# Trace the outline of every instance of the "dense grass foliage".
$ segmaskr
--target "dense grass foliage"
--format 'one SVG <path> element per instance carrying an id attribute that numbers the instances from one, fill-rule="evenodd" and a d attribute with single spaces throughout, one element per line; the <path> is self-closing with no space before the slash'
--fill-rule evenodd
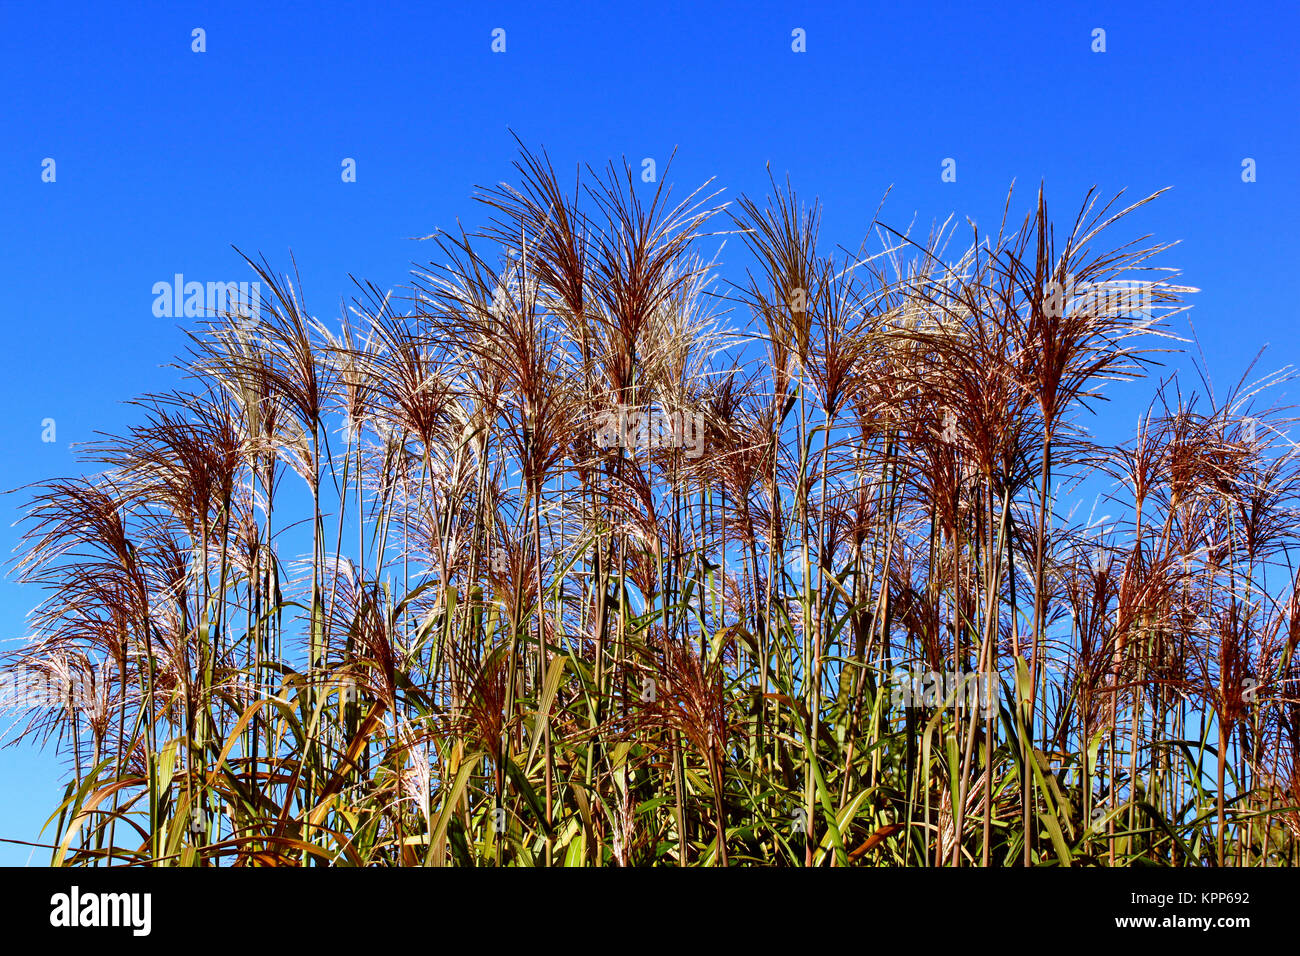
<path id="1" fill-rule="evenodd" d="M 10 670 L 90 690 L 73 704 L 21 711 L 16 736 L 62 742 L 72 778 L 46 832 L 55 864 L 275 865 L 1274 865 L 1295 862 L 1300 731 L 1294 692 L 1300 601 L 1294 574 L 1296 466 L 1286 411 L 1264 400 L 1275 374 L 1222 395 L 1186 393 L 1156 370 L 1187 292 L 1148 241 L 1105 244 L 1143 206 L 1088 195 L 1066 229 L 1053 228 L 1041 191 L 1027 216 L 954 245 L 951 225 L 920 239 L 873 222 L 855 252 L 821 237 L 818 207 L 776 182 L 766 200 L 726 203 L 700 190 L 680 203 L 620 165 L 562 182 L 544 156 L 523 152 L 516 184 L 483 193 L 484 229 L 434 237 L 436 261 L 397 296 L 364 284 L 335 322 L 308 315 L 298 281 L 250 259 L 264 291 L 258 314 L 217 315 L 192 330 L 183 391 L 138 399 L 139 425 L 82 447 L 89 476 L 32 487 L 17 572 L 44 593 L 29 641 L 6 660 Z M 1091 438 L 1106 386 L 1154 396 L 1134 435 L 1116 446 Z M 726 234 L 729 275 L 715 261 Z"/>

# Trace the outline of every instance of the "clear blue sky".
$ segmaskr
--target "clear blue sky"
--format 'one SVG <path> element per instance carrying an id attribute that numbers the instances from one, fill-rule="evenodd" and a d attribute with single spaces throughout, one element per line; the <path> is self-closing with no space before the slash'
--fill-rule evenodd
<path id="1" fill-rule="evenodd" d="M 301 266 L 310 310 L 335 315 L 350 272 L 390 287 L 432 251 L 408 238 L 481 217 L 472 188 L 510 177 L 514 129 L 529 146 L 546 146 L 559 170 L 627 155 L 634 164 L 679 150 L 671 178 L 684 191 L 713 176 L 729 196 L 764 191 L 766 164 L 825 201 L 825 235 L 855 246 L 886 188 L 893 187 L 883 219 L 900 228 L 959 214 L 993 227 L 1013 178 L 1025 201 L 1044 178 L 1051 211 L 1066 220 L 1089 186 L 1139 195 L 1168 185 L 1175 188 L 1135 222 L 1143 231 L 1184 242 L 1164 259 L 1200 289 L 1192 315 L 1218 380 L 1234 380 L 1262 343 L 1272 343 L 1265 367 L 1297 362 L 1295 232 L 1300 216 L 1296 7 L 1286 4 L 1001 3 L 985 14 L 966 4 L 632 4 L 617 12 L 537 3 L 429 4 L 34 4 L 0 0 L 0 142 L 0 288 L 4 288 L 0 490 L 74 470 L 68 445 L 126 425 L 130 396 L 179 384 L 165 364 L 183 343 L 174 321 L 153 316 L 151 286 L 178 273 L 201 281 L 246 278 L 231 244 L 285 266 L 291 248 Z M 0 836 L 31 840 L 58 799 L 64 764 L 50 753 L 0 750 Z M 26 614 L 39 598 L 7 579 L 0 583 L 0 638 L 22 638 Z M 0 536 L 11 549 L 19 495 L 2 495 Z M 24 863 L 30 851 L 0 843 L 0 863 Z M 942 183 L 939 166 L 947 156 L 957 160 L 957 183 Z M 1142 388 L 1114 411 L 1130 425 Z M 40 441 L 45 417 L 57 420 L 57 444 Z M 1242 183 L 1241 162 L 1256 159 L 1258 182 Z M 490 52 L 493 28 L 506 30 L 506 53 Z M 1093 28 L 1106 29 L 1106 53 L 1091 52 Z M 341 182 L 341 162 L 356 159 L 357 182 Z M 193 28 L 206 30 L 206 53 L 191 52 Z M 793 29 L 806 30 L 806 54 L 790 50 Z M 42 182 L 42 160 L 56 160 L 56 182 Z"/>

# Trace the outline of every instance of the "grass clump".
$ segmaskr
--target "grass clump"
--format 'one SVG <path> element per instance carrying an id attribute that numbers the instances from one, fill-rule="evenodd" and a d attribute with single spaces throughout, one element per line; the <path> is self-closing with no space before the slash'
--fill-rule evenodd
<path id="1" fill-rule="evenodd" d="M 1054 229 L 1041 191 L 1028 215 L 948 256 L 949 225 L 921 240 L 874 223 L 856 252 L 825 252 L 818 209 L 786 186 L 727 205 L 701 189 L 680 203 L 619 167 L 585 171 L 568 191 L 544 155 L 522 152 L 517 183 L 481 194 L 490 224 L 475 234 L 437 234 L 435 261 L 396 296 L 364 283 L 336 323 L 308 313 L 299 281 L 249 259 L 266 291 L 259 315 L 221 315 L 192 330 L 184 390 L 138 400 L 140 425 L 83 447 L 91 475 L 32 487 L 18 570 L 47 594 L 9 668 L 82 689 L 75 703 L 22 712 L 16 737 L 58 738 L 73 754 L 66 798 L 54 814 L 52 863 L 195 865 L 1275 865 L 1295 862 L 1300 743 L 1293 693 L 1300 596 L 1291 566 L 1298 471 L 1285 410 L 1264 401 L 1275 375 L 1217 398 L 1150 376 L 1187 292 L 1147 240 L 1108 247 L 1105 239 L 1154 196 L 1127 205 L 1089 193 L 1067 231 Z M 1110 382 L 1151 380 L 1155 398 L 1127 442 L 1102 444 L 1084 429 Z M 715 245 L 735 233 L 750 262 L 743 281 L 724 283 Z M 1100 488 L 1115 519 L 1081 523 L 1074 504 Z"/>

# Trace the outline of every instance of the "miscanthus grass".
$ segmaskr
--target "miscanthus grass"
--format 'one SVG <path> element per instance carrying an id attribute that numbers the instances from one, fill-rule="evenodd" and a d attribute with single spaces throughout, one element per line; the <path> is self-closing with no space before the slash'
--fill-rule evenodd
<path id="1" fill-rule="evenodd" d="M 334 321 L 308 313 L 299 279 L 249 259 L 265 291 L 258 314 L 217 315 L 193 328 L 180 391 L 138 399 L 138 425 L 82 447 L 88 475 L 31 487 L 15 573 L 45 595 L 6 673 L 69 690 L 54 706 L 11 708 L 11 739 L 55 740 L 70 759 L 70 781 L 44 835 L 55 865 L 1231 865 L 1292 864 L 1300 835 L 1300 728 L 1294 695 L 1300 600 L 1295 574 L 1297 469 L 1288 412 L 1267 399 L 1285 371 L 1218 393 L 1158 372 L 1186 296 L 1158 243 L 1109 241 L 1145 203 L 1087 195 L 1063 228 L 1052 225 L 1041 190 L 1026 217 L 962 239 L 949 223 L 921 239 L 872 222 L 853 252 L 822 237 L 819 207 L 774 181 L 770 197 L 724 204 L 707 187 L 679 201 L 618 165 L 562 182 L 544 155 L 523 152 L 515 184 L 480 194 L 488 225 L 474 234 L 437 234 L 431 264 L 397 294 L 362 284 Z M 1104 390 L 1146 388 L 1151 400 L 1128 440 L 1107 445 Z"/>

